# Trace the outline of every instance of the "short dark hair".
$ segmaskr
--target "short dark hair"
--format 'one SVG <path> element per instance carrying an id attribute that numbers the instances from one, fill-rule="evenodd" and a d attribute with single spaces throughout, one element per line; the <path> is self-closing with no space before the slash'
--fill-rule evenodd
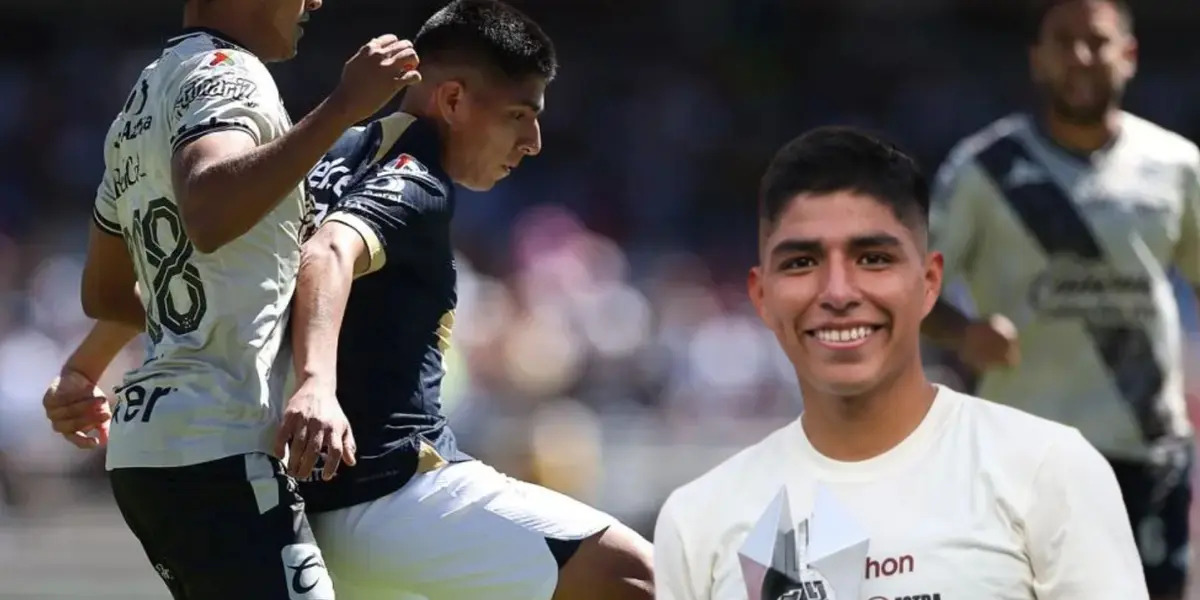
<path id="1" fill-rule="evenodd" d="M 930 202 L 929 184 L 916 161 L 893 144 L 855 128 L 830 126 L 813 129 L 790 141 L 776 153 L 761 180 L 758 201 L 760 224 L 764 231 L 775 228 L 782 214 L 797 196 L 803 194 L 823 195 L 838 192 L 853 192 L 871 196 L 890 208 L 899 220 L 913 230 L 927 231 Z"/>
<path id="2" fill-rule="evenodd" d="M 537 75 L 549 81 L 556 75 L 558 64 L 553 42 L 537 23 L 517 9 L 497 0 L 454 0 L 429 18 L 419 31 L 414 41 L 414 46 L 422 62 L 431 64 L 454 63 L 494 70 L 507 77 L 515 80 Z"/>
<path id="3" fill-rule="evenodd" d="M 1028 33 L 1031 43 L 1036 43 L 1040 38 L 1043 23 L 1050 12 L 1061 5 L 1074 0 L 1032 0 L 1030 7 L 1028 22 Z M 1116 9 L 1127 31 L 1133 32 L 1134 19 L 1130 4 L 1125 0 L 1104 0 Z"/>

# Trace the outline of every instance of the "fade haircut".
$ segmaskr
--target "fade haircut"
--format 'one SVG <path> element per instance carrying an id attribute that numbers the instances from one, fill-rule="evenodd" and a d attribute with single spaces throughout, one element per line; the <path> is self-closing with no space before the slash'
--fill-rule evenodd
<path id="1" fill-rule="evenodd" d="M 534 76 L 550 81 L 555 77 L 558 67 L 554 44 L 537 23 L 515 8 L 496 0 L 454 0 L 429 18 L 419 31 L 414 41 L 414 46 L 423 63 L 480 68 L 513 80 L 519 80 Z"/>
<path id="2" fill-rule="evenodd" d="M 1030 7 L 1027 25 L 1029 39 L 1031 44 L 1036 44 L 1040 41 L 1042 26 L 1049 13 L 1059 6 L 1066 3 L 1079 0 L 1032 0 Z M 1127 33 L 1132 33 L 1134 26 L 1134 17 L 1129 3 L 1125 0 L 1100 0 L 1109 4 L 1116 10 Z"/>
<path id="3" fill-rule="evenodd" d="M 915 160 L 892 144 L 862 131 L 846 127 L 821 127 L 806 132 L 783 146 L 772 159 L 761 181 L 758 202 L 761 235 L 763 239 L 776 227 L 782 214 L 796 197 L 802 195 L 823 195 L 841 192 L 850 192 L 869 196 L 891 209 L 895 216 L 922 239 L 927 231 L 930 202 L 929 184 Z"/>

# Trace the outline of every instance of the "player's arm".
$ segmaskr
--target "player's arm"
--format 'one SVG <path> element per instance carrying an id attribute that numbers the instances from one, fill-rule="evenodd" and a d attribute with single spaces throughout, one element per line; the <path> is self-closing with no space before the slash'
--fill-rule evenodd
<path id="1" fill-rule="evenodd" d="M 707 600 L 709 596 L 705 577 L 696 573 L 689 541 L 675 505 L 678 500 L 674 495 L 664 503 L 657 518 L 653 540 L 654 552 L 655 598 L 659 600 Z"/>
<path id="2" fill-rule="evenodd" d="M 398 253 L 404 247 L 406 231 L 424 208 L 446 201 L 444 192 L 436 186 L 392 172 L 384 165 L 375 165 L 348 190 L 339 203 L 328 215 L 316 234 L 302 246 L 301 261 L 293 307 L 292 325 L 294 358 L 300 386 L 309 380 L 326 381 L 331 388 L 336 374 L 337 339 L 353 279 L 377 271 L 387 262 L 388 249 Z"/>
<path id="3" fill-rule="evenodd" d="M 1185 173 L 1184 182 L 1184 204 L 1180 229 L 1180 236 L 1175 249 L 1173 262 L 1191 286 L 1196 297 L 1200 299 L 1200 151 L 1196 151 L 1198 155 Z"/>
<path id="4" fill-rule="evenodd" d="M 257 75 L 237 59 L 229 59 L 215 66 L 203 66 L 188 74 L 180 86 L 175 106 L 182 107 L 183 113 L 174 129 L 171 168 L 172 181 L 184 226 L 195 250 L 210 254 L 248 231 L 294 189 L 323 154 L 357 118 L 341 104 L 327 99 L 287 132 L 275 138 L 269 111 L 278 110 L 279 100 L 273 93 L 264 92 L 256 81 Z M 215 77 L 225 80 L 225 85 L 206 84 L 202 82 Z M 196 97 L 196 89 L 211 90 Z"/>
<path id="5" fill-rule="evenodd" d="M 420 176 L 410 177 L 390 170 L 387 166 L 375 165 L 349 190 L 318 231 L 302 248 L 300 270 L 293 302 L 292 325 L 294 364 L 298 378 L 298 390 L 288 402 L 283 425 L 276 439 L 276 452 L 280 453 L 286 444 L 290 449 L 288 471 L 298 478 L 306 478 L 311 472 L 323 444 L 330 443 L 322 476 L 327 479 L 333 476 L 344 453 L 347 464 L 353 464 L 353 440 L 348 431 L 346 440 L 339 440 L 337 432 L 314 421 L 313 416 L 341 413 L 335 399 L 338 338 L 353 279 L 357 275 L 366 275 L 384 267 L 389 253 L 402 254 L 411 251 L 412 236 L 408 232 L 425 210 L 436 209 L 447 201 L 446 191 L 439 185 Z M 328 430 L 319 436 L 313 429 Z"/>
<path id="6" fill-rule="evenodd" d="M 346 129 L 375 112 L 404 86 L 420 79 L 415 71 L 416 57 L 410 43 L 388 35 L 371 40 L 346 64 L 339 86 L 329 97 L 287 132 L 269 139 L 266 135 L 274 126 L 263 111 L 276 110 L 280 99 L 273 93 L 265 94 L 255 80 L 270 75 L 255 74 L 239 60 L 210 61 L 185 77 L 174 104 L 182 114 L 173 130 L 172 180 L 185 229 L 197 252 L 212 253 L 247 232 L 292 191 Z M 199 82 L 215 76 L 227 78 L 229 85 L 204 85 Z"/>
<path id="7" fill-rule="evenodd" d="M 111 180 L 106 175 L 99 185 L 94 204 L 88 244 L 81 284 L 81 302 L 83 311 L 88 317 L 101 321 L 108 321 L 122 324 L 130 328 L 141 329 L 145 323 L 144 308 L 136 290 L 137 279 L 135 269 L 119 223 L 115 197 Z"/>
<path id="8" fill-rule="evenodd" d="M 63 371 L 79 373 L 92 382 L 98 381 L 118 354 L 139 334 L 143 331 L 144 327 L 135 327 L 125 323 L 106 321 L 97 321 L 64 363 Z"/>
<path id="9" fill-rule="evenodd" d="M 326 387 L 335 389 L 337 347 L 338 337 L 353 278 L 369 272 L 371 264 L 371 251 L 359 230 L 331 216 L 303 246 L 292 315 L 293 344 L 295 365 L 301 386 L 311 380 L 327 382 Z"/>
<path id="10" fill-rule="evenodd" d="M 931 194 L 929 241 L 932 249 L 941 252 L 944 258 L 944 281 L 948 282 L 970 269 L 980 228 L 978 213 L 990 184 L 970 156 L 964 156 L 961 150 L 955 150 L 939 170 Z M 954 350 L 961 350 L 964 337 L 971 320 L 960 309 L 940 298 L 922 325 L 922 333 L 939 345 Z"/>
<path id="11" fill-rule="evenodd" d="M 1034 581 L 1035 596 L 1041 600 L 1092 600 L 1100 598 L 1148 599 L 1148 593 L 1141 562 L 1117 480 L 1109 464 L 1078 432 L 1073 432 L 1050 449 L 1035 475 L 1024 526 Z"/>

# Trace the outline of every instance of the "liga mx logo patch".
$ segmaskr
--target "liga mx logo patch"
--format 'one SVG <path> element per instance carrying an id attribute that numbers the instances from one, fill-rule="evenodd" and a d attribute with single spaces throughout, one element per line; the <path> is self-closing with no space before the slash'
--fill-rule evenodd
<path id="1" fill-rule="evenodd" d="M 314 543 L 298 543 L 286 546 L 281 550 L 281 554 L 290 600 L 335 600 L 333 584 L 319 549 Z"/>
<path id="2" fill-rule="evenodd" d="M 866 534 L 835 503 L 832 495 L 821 486 L 817 487 L 812 515 L 798 523 L 792 520 L 788 493 L 785 485 L 752 529 L 739 552 L 744 582 L 751 600 L 851 600 L 858 598 L 864 574 L 862 569 L 869 544 Z"/>

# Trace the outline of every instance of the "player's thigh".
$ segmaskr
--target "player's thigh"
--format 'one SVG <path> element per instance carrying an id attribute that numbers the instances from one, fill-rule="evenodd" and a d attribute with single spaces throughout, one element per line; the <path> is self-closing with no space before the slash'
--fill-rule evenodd
<path id="1" fill-rule="evenodd" d="M 232 597 L 271 600 L 333 600 L 335 595 L 320 552 L 316 546 L 295 487 L 276 460 L 258 453 L 175 469 L 137 469 L 114 471 L 112 481 L 117 501 L 155 568 L 176 596 L 188 600 L 221 600 Z"/>
<path id="2" fill-rule="evenodd" d="M 1191 470 L 1192 466 L 1191 450 L 1181 458 L 1180 468 L 1153 468 L 1145 464 L 1117 459 L 1110 460 L 1122 492 L 1142 561 L 1152 598 L 1179 598 L 1186 584 L 1190 560 L 1189 539 L 1190 532 L 1189 517 L 1192 494 Z"/>
<path id="3" fill-rule="evenodd" d="M 386 497 L 338 511 L 313 516 L 317 536 L 328 557 L 342 600 L 387 597 L 388 592 L 405 591 L 436 600 L 484 598 L 491 600 L 549 600 L 554 592 L 560 567 L 576 553 L 581 542 L 606 529 L 614 520 L 607 515 L 558 493 L 510 479 L 478 461 L 458 463 L 416 477 L 401 489 Z"/>

